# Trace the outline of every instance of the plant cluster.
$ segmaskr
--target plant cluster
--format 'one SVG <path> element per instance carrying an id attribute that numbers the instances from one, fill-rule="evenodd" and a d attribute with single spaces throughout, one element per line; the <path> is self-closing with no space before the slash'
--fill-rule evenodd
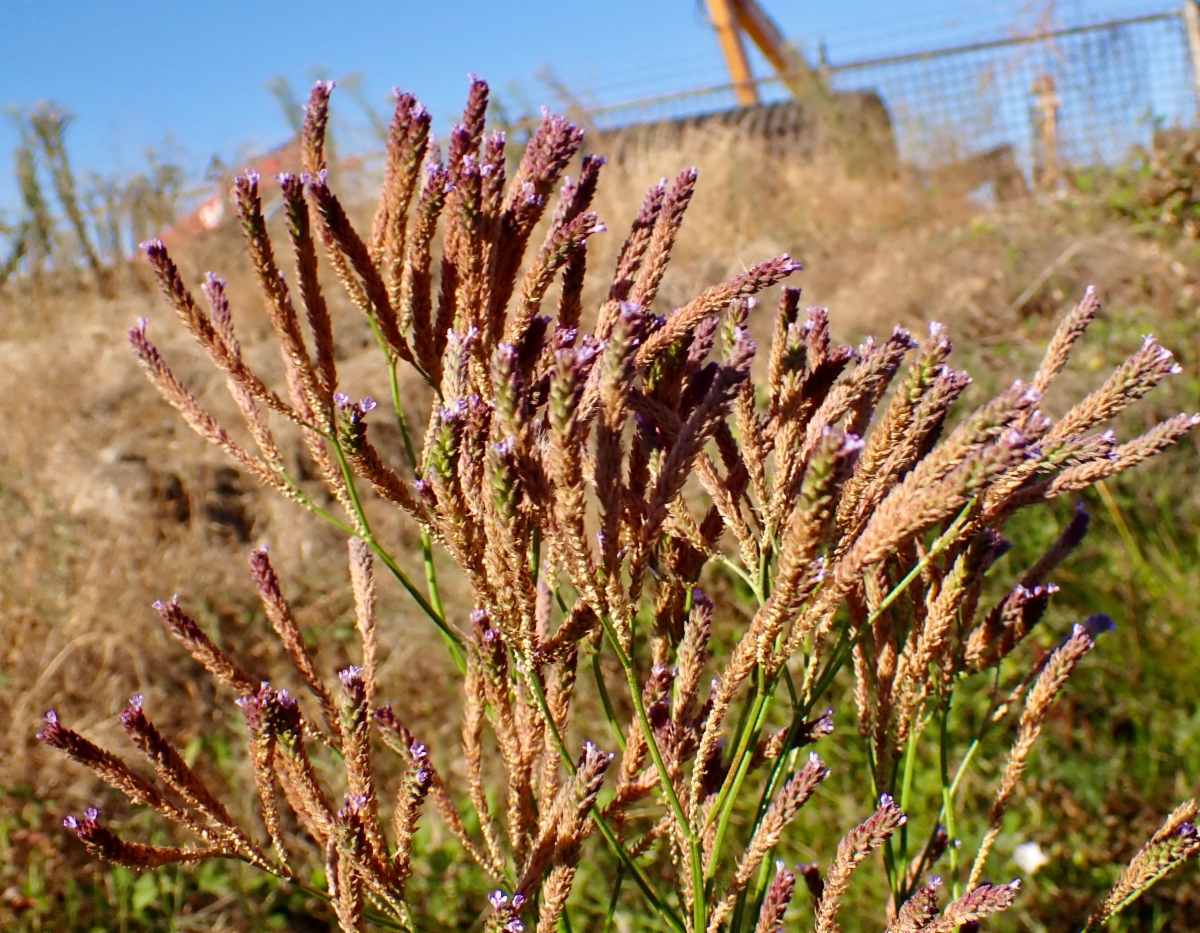
<path id="1" fill-rule="evenodd" d="M 107 178 L 91 173 L 82 189 L 68 157 L 66 134 L 73 116 L 52 102 L 42 102 L 26 113 L 14 109 L 9 111 L 20 135 L 20 144 L 16 150 L 14 172 L 22 207 L 21 215 L 14 227 L 1 230 L 7 237 L 7 253 L 0 262 L 0 285 L 22 271 L 36 278 L 52 270 L 59 273 L 84 268 L 104 296 L 114 297 L 113 274 L 127 259 L 134 244 L 152 232 L 173 223 L 184 177 L 179 166 L 159 161 L 152 151 L 147 153 L 148 169 L 126 179 Z M 56 217 L 54 205 L 44 190 L 47 175 L 62 217 Z"/>
<path id="2" fill-rule="evenodd" d="M 1107 204 L 1118 213 L 1155 230 L 1169 230 L 1193 239 L 1200 239 L 1200 133 L 1180 128 L 1157 130 L 1151 146 L 1137 150 L 1128 164 L 1113 172 L 1080 177 L 1088 188 L 1098 180 L 1105 189 Z"/>
<path id="3" fill-rule="evenodd" d="M 171 307 L 228 382 L 252 447 L 217 422 L 176 376 L 139 322 L 129 339 L 151 382 L 194 430 L 266 485 L 346 531 L 362 661 L 331 678 L 316 665 L 265 548 L 251 554 L 251 571 L 268 620 L 307 689 L 303 699 L 254 677 L 173 600 L 155 605 L 167 628 L 241 707 L 263 827 L 241 826 L 133 698 L 121 723 L 154 768 L 157 782 L 49 715 L 40 736 L 125 794 L 201 839 L 199 847 L 150 846 L 120 838 L 92 811 L 67 823 L 97 856 L 133 868 L 234 857 L 291 881 L 315 857 L 342 930 L 421 927 L 420 906 L 407 898 L 418 822 L 430 808 L 495 888 L 475 893 L 487 931 L 559 928 L 585 851 L 610 852 L 614 880 L 636 884 L 648 924 L 680 933 L 780 930 L 802 878 L 818 933 L 832 933 L 856 868 L 880 851 L 889 883 L 879 914 L 893 933 L 965 929 L 1013 904 L 1019 885 L 983 881 L 988 859 L 1052 705 L 1110 620 L 1094 615 L 1017 672 L 1014 653 L 1040 621 L 1056 588 L 1049 578 L 1088 530 L 1082 510 L 994 606 L 985 604 L 984 577 L 1009 546 L 1001 532 L 1013 514 L 1119 474 L 1177 442 L 1199 419 L 1181 414 L 1124 443 L 1102 426 L 1179 368 L 1152 337 L 1098 388 L 1055 420 L 1038 407 L 1100 306 L 1092 290 L 1062 322 L 1030 383 L 1018 382 L 959 420 L 950 411 L 971 380 L 947 364 L 952 342 L 936 323 L 921 342 L 903 329 L 855 348 L 832 343 L 826 310 L 801 311 L 799 290 L 783 288 L 760 380 L 754 379 L 753 298 L 800 268 L 787 254 L 767 261 L 660 316 L 654 303 L 697 178 L 691 169 L 650 189 L 620 250 L 607 297 L 584 318 L 584 285 L 590 239 L 606 229 L 590 208 L 604 160 L 590 156 L 559 186 L 583 133 L 548 114 L 512 168 L 503 134 L 485 132 L 487 85 L 477 80 L 443 157 L 429 141 L 430 116 L 411 95 L 397 94 L 382 192 L 370 234 L 359 234 L 328 182 L 323 144 L 332 84 L 313 88 L 302 132 L 305 174 L 279 176 L 295 272 L 285 276 L 274 253 L 254 172 L 236 180 L 238 211 L 255 275 L 280 344 L 287 390 L 272 389 L 243 359 L 223 281 L 209 274 L 200 306 L 161 241 L 144 248 Z M 461 676 L 461 747 L 428 747 L 380 695 L 375 563 L 391 572 L 439 630 Z M 848 831 L 826 864 L 793 869 L 773 858 L 789 827 L 831 772 L 814 747 L 832 731 L 834 712 L 821 707 L 842 671 L 850 672 L 876 809 Z M 371 438 L 377 403 L 340 391 L 333 329 L 319 274 L 318 243 L 340 283 L 368 319 L 383 353 L 408 463 L 388 464 Z M 1094 929 L 1200 848 L 1190 801 L 1144 846 L 1087 924 Z M 955 800 L 979 748 L 1016 720 L 1014 741 L 975 858 L 962 861 Z M 365 486 L 420 526 L 425 585 L 412 580 L 372 530 Z M 737 580 L 755 608 L 725 650 L 706 582 L 719 572 Z M 915 812 L 917 741 L 926 728 L 940 729 L 940 808 Z M 960 762 L 950 762 L 950 709 L 965 693 L 986 696 L 988 711 Z M 398 385 L 401 364 L 421 374 L 434 395 L 419 455 Z M 302 485 L 285 467 L 279 430 L 301 433 L 324 489 Z M 432 555 L 441 548 L 470 584 L 472 607 L 443 604 Z M 580 718 L 576 679 L 590 665 L 608 722 Z M 621 718 L 599 660 L 615 657 L 632 714 Z M 404 774 L 394 802 L 379 789 L 397 769 Z M 396 752 L 385 766 L 376 742 Z"/>

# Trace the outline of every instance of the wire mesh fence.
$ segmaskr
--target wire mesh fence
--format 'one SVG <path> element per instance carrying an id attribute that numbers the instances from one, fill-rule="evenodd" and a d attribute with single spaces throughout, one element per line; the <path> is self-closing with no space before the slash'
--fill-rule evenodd
<path id="1" fill-rule="evenodd" d="M 881 99 L 890 117 L 899 155 L 905 162 L 929 168 L 1007 147 L 1026 176 L 1033 177 L 1058 165 L 1112 164 L 1124 158 L 1134 146 L 1147 145 L 1159 127 L 1193 125 L 1197 119 L 1198 101 L 1185 18 L 1181 11 L 1157 14 L 896 57 L 827 65 L 821 69 L 827 85 L 834 93 L 872 92 Z M 590 117 L 601 130 L 656 121 L 682 120 L 735 109 L 733 85 L 721 85 L 597 109 Z M 789 99 L 787 90 L 777 78 L 757 81 L 760 99 L 767 105 Z"/>

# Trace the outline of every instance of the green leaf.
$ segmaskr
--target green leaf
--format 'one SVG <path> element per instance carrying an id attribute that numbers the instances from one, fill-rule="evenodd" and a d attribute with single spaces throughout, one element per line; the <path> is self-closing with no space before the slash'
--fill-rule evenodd
<path id="1" fill-rule="evenodd" d="M 134 913 L 142 914 L 148 907 L 156 902 L 159 896 L 159 887 L 157 875 L 152 873 L 140 875 L 134 884 L 131 899 L 131 903 Z"/>

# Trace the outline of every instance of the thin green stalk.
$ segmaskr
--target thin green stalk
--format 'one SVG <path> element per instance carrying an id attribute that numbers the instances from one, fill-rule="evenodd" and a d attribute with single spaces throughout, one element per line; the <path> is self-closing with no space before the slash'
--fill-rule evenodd
<path id="1" fill-rule="evenodd" d="M 730 759 L 730 765 L 716 799 L 701 830 L 706 832 L 723 810 L 730 786 L 734 778 L 740 759 L 740 753 L 749 723 L 756 719 L 761 706 L 761 693 L 760 689 L 761 671 L 753 681 L 741 709 L 732 742 L 733 752 Z"/>
<path id="2" fill-rule="evenodd" d="M 881 787 L 880 763 L 876 757 L 874 743 L 870 736 L 863 737 L 866 748 L 872 784 L 872 799 L 878 800 L 882 792 Z M 882 851 L 886 876 L 889 890 L 893 890 L 895 885 L 896 869 L 896 860 L 891 836 L 884 840 Z"/>
<path id="3" fill-rule="evenodd" d="M 407 926 L 369 908 L 364 908 L 364 915 L 370 922 L 388 929 L 410 933 L 415 929 L 415 925 Z M 327 893 L 300 883 L 293 879 L 284 879 L 286 883 L 295 888 L 328 903 L 332 903 L 332 897 Z"/>
<path id="4" fill-rule="evenodd" d="M 722 564 L 736 575 L 744 582 L 758 595 L 758 587 L 756 582 L 744 568 L 740 564 L 736 559 L 722 555 L 719 559 Z"/>
<path id="5" fill-rule="evenodd" d="M 613 891 L 605 917 L 599 933 L 607 933 L 611 926 L 619 899 L 621 889 L 625 876 L 625 869 L 623 865 L 618 867 L 616 879 L 614 883 Z"/>
<path id="6" fill-rule="evenodd" d="M 981 744 L 980 738 L 976 737 L 972 742 L 960 765 L 950 786 L 948 798 L 952 802 L 956 797 L 959 786 L 975 755 Z M 943 802 L 931 831 L 930 838 L 922 851 L 921 859 L 918 863 L 916 870 L 913 874 L 914 878 L 918 878 L 926 866 L 926 860 L 930 845 L 946 813 L 946 804 L 947 796 L 943 793 Z M 902 892 L 907 896 L 909 891 Z"/>
<path id="7" fill-rule="evenodd" d="M 416 477 L 418 469 L 418 461 L 409 431 L 400 396 L 398 377 L 398 359 L 389 357 L 389 375 L 393 406 L 410 466 Z M 421 545 L 429 600 L 439 616 L 444 619 L 445 613 L 441 599 L 433 560 L 431 536 L 423 527 L 421 533 Z"/>
<path id="8" fill-rule="evenodd" d="M 648 877 L 624 849 L 607 819 L 599 811 L 593 811 L 593 818 L 601 833 L 626 870 L 630 872 L 646 899 L 675 933 L 686 933 L 684 924 L 667 906 L 655 891 Z M 566 748 L 550 712 L 543 687 L 536 673 L 523 674 L 543 718 L 548 726 L 552 740 L 569 775 L 573 777 L 577 774 L 576 764 Z M 519 671 L 527 669 L 524 663 Z"/>
<path id="9" fill-rule="evenodd" d="M 1141 571 L 1149 572 L 1148 566 L 1142 554 L 1135 538 L 1128 526 L 1120 509 L 1108 486 L 1104 480 L 1098 480 L 1095 485 L 1096 490 L 1109 514 L 1117 528 L 1119 536 L 1136 568 Z"/>
<path id="10" fill-rule="evenodd" d="M 984 716 L 964 756 L 957 769 L 949 788 L 949 800 L 951 804 L 956 798 L 959 787 L 975 756 L 989 727 L 994 724 L 993 715 L 998 703 L 1000 676 L 1000 668 L 997 666 L 992 698 L 987 712 Z M 916 880 L 926 866 L 926 861 L 933 839 L 937 833 L 938 827 L 947 811 L 945 793 L 943 802 L 931 831 L 930 836 L 922 850 L 920 859 L 912 876 Z M 902 890 L 902 899 L 908 897 L 912 892 L 908 890 Z M 952 697 L 952 693 L 946 701 L 948 706 Z"/>
<path id="11" fill-rule="evenodd" d="M 706 881 L 712 881 L 719 864 L 719 856 L 737 798 L 753 757 L 749 752 L 761 732 L 778 680 L 776 677 L 770 685 L 762 685 L 753 707 L 747 728 L 731 763 L 731 776 L 722 790 L 724 795 L 713 808 L 714 812 L 719 810 L 717 826 Z"/>
<path id="12" fill-rule="evenodd" d="M 365 536 L 357 529 L 352 527 L 314 503 L 285 471 L 280 473 L 297 496 L 300 505 L 349 536 L 362 538 L 441 631 L 451 645 L 451 652 L 461 673 L 465 673 L 465 659 L 461 654 L 461 639 L 446 624 L 443 616 L 436 607 L 430 605 L 412 583 L 410 579 L 369 532 Z M 342 475 L 348 476 L 348 465 Z M 341 460 L 340 448 L 335 445 Z M 353 484 L 347 479 L 349 485 L 353 488 Z M 365 526 L 365 515 L 362 519 Z"/>
<path id="13" fill-rule="evenodd" d="M 901 788 L 900 809 L 907 813 L 910 802 L 915 769 L 916 750 L 922 730 L 911 731 L 904 761 L 904 770 Z M 900 864 L 905 867 L 908 863 L 908 821 L 901 826 L 900 835 Z M 893 886 L 893 893 L 897 895 L 901 893 L 904 877 L 900 877 L 900 887 Z M 901 905 L 897 903 L 897 908 Z"/>
<path id="14" fill-rule="evenodd" d="M 940 734 L 940 761 L 943 790 L 943 812 L 949 844 L 949 851 L 952 883 L 951 894 L 952 900 L 961 896 L 958 859 L 958 851 L 955 844 L 956 834 L 954 815 L 954 796 L 951 789 L 952 785 L 949 778 L 949 744 L 948 721 L 950 710 L 950 697 L 943 706 Z"/>
<path id="15" fill-rule="evenodd" d="M 787 686 L 792 707 L 794 713 L 799 707 L 799 700 L 795 685 L 790 671 L 785 664 L 781 670 L 785 684 Z"/>
<path id="16" fill-rule="evenodd" d="M 824 694 L 844 665 L 854 645 L 874 623 L 908 588 L 940 553 L 954 542 L 965 526 L 976 501 L 972 499 L 964 506 L 951 525 L 934 543 L 926 555 L 883 599 L 858 632 L 851 638 L 849 627 L 844 628 L 830 660 L 818 677 L 814 689 L 807 693 L 802 704 L 795 696 L 793 687 L 793 718 L 784 748 L 789 748 L 794 741 L 797 733 L 818 698 Z M 752 832 L 757 830 L 781 781 L 790 778 L 797 756 L 781 754 L 776 760 L 760 801 Z M 739 907 L 744 904 L 745 892 L 739 902 Z"/>
<path id="17" fill-rule="evenodd" d="M 388 553 L 378 543 L 372 534 L 354 482 L 354 478 L 336 433 L 330 439 L 354 510 L 362 528 L 360 536 L 383 562 L 406 590 L 441 631 L 460 674 L 465 674 L 466 664 L 461 638 L 449 627 L 444 619 L 417 589 L 411 580 Z"/>
<path id="18" fill-rule="evenodd" d="M 649 751 L 659 776 L 659 781 L 670 808 L 688 844 L 692 888 L 693 910 L 693 931 L 704 931 L 707 926 L 707 900 L 705 896 L 704 867 L 700 839 L 691 824 L 677 794 L 651 726 L 644 704 L 636 670 L 631 659 L 624 649 L 607 613 L 600 613 L 601 623 L 622 667 L 625 671 L 633 705 Z"/>
<path id="19" fill-rule="evenodd" d="M 927 554 L 912 569 L 888 594 L 875 610 L 870 615 L 867 622 L 867 628 L 902 595 L 916 578 L 927 568 L 934 558 L 952 544 L 967 523 L 968 518 L 976 503 L 976 499 L 972 498 L 963 508 L 950 526 L 934 543 Z"/>
<path id="20" fill-rule="evenodd" d="M 600 652 L 599 647 L 592 657 L 592 670 L 608 724 L 621 751 L 624 752 L 626 748 L 626 741 L 618 721 L 603 675 L 600 665 Z"/>

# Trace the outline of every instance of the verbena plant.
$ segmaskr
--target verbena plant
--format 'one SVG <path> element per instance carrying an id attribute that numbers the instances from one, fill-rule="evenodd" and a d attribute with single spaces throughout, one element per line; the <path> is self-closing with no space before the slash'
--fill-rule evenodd
<path id="1" fill-rule="evenodd" d="M 693 169 L 650 189 L 621 249 L 607 297 L 582 328 L 588 240 L 605 228 L 589 208 L 604 160 L 588 156 L 543 217 L 583 134 L 563 119 L 547 115 L 508 181 L 504 135 L 485 135 L 486 84 L 476 81 L 444 162 L 429 141 L 430 116 L 410 95 L 398 94 L 380 203 L 369 237 L 358 234 L 327 181 L 323 141 L 332 84 L 313 88 L 303 132 L 305 175 L 279 177 L 295 266 L 289 285 L 274 255 L 255 173 L 237 179 L 237 199 L 249 255 L 282 349 L 287 391 L 271 389 L 243 360 L 222 281 L 209 274 L 200 307 L 160 241 L 144 248 L 177 315 L 226 378 L 257 453 L 225 431 L 175 376 L 139 323 L 129 338 L 152 383 L 196 431 L 262 482 L 346 532 L 362 659 L 333 685 L 311 656 L 265 549 L 250 559 L 266 615 L 312 697 L 310 703 L 254 678 L 173 601 L 155 604 L 168 629 L 242 707 L 263 827 L 240 826 L 133 699 L 121 722 L 155 769 L 157 783 L 48 715 L 41 737 L 127 795 L 199 837 L 199 848 L 148 846 L 117 837 L 93 812 L 66 822 L 99 857 L 134 868 L 234 857 L 288 880 L 317 857 L 342 930 L 420 926 L 420 909 L 406 898 L 418 820 L 429 805 L 494 887 L 475 896 L 488 931 L 567 926 L 565 907 L 587 846 L 611 850 L 615 888 L 627 877 L 639 888 L 646 926 L 679 932 L 781 930 L 797 877 L 772 854 L 830 770 L 809 747 L 833 729 L 822 704 L 840 672 L 849 668 L 878 809 L 845 835 L 826 865 L 803 868 L 817 931 L 831 933 L 855 868 L 880 849 L 889 882 L 879 913 L 891 931 L 964 929 L 1013 904 L 1019 885 L 980 882 L 1046 716 L 1073 669 L 1111 622 L 1094 615 L 1020 672 L 1000 668 L 1039 621 L 1055 588 L 1047 578 L 1086 533 L 1082 510 L 994 606 L 984 605 L 984 576 L 1009 546 L 1001 532 L 1013 513 L 1109 478 L 1172 445 L 1198 422 L 1182 414 L 1123 444 L 1101 427 L 1179 367 L 1152 337 L 1099 388 L 1054 421 L 1038 405 L 1100 306 L 1091 290 L 1061 324 L 1030 384 L 1017 383 L 950 427 L 949 411 L 970 380 L 945 364 L 952 345 L 938 324 L 920 344 L 903 328 L 857 348 L 831 345 L 826 311 L 799 312 L 799 291 L 783 289 L 762 381 L 750 378 L 757 348 L 746 327 L 757 294 L 800 268 L 783 254 L 661 316 L 651 311 L 697 177 Z M 461 676 L 462 749 L 427 748 L 379 694 L 374 562 L 384 563 L 439 630 Z M 339 391 L 334 336 L 318 273 L 318 240 L 342 285 L 370 322 L 384 355 L 409 463 L 386 464 L 370 438 L 371 399 L 353 402 Z M 1200 847 L 1189 800 L 1148 841 L 1086 924 L 1095 929 Z M 1012 717 L 1017 733 L 975 858 L 961 859 L 956 803 L 961 781 L 979 750 Z M 426 583 L 413 582 L 373 532 L 362 500 L 365 485 L 420 527 Z M 698 587 L 708 565 L 739 579 L 757 608 L 721 657 L 712 652 L 714 604 Z M 910 826 L 919 735 L 930 726 L 940 732 L 940 808 Z M 275 430 L 287 422 L 300 431 L 330 498 L 317 502 L 286 470 Z M 398 388 L 401 363 L 421 374 L 434 396 L 419 457 Z M 440 598 L 432 547 L 444 549 L 470 584 L 474 607 L 453 613 Z M 574 699 L 579 666 L 591 664 L 607 722 L 587 722 Z M 404 778 L 396 801 L 381 801 L 376 738 L 396 752 Z M 622 720 L 598 661 L 607 652 L 620 663 L 632 716 Z M 951 735 L 953 704 L 980 698 L 988 710 L 976 732 Z M 950 878 L 943 907 L 934 871 Z M 433 240 L 445 218 L 436 275 Z M 525 257 L 539 226 L 543 246 Z M 557 307 L 543 315 L 556 280 Z"/>

